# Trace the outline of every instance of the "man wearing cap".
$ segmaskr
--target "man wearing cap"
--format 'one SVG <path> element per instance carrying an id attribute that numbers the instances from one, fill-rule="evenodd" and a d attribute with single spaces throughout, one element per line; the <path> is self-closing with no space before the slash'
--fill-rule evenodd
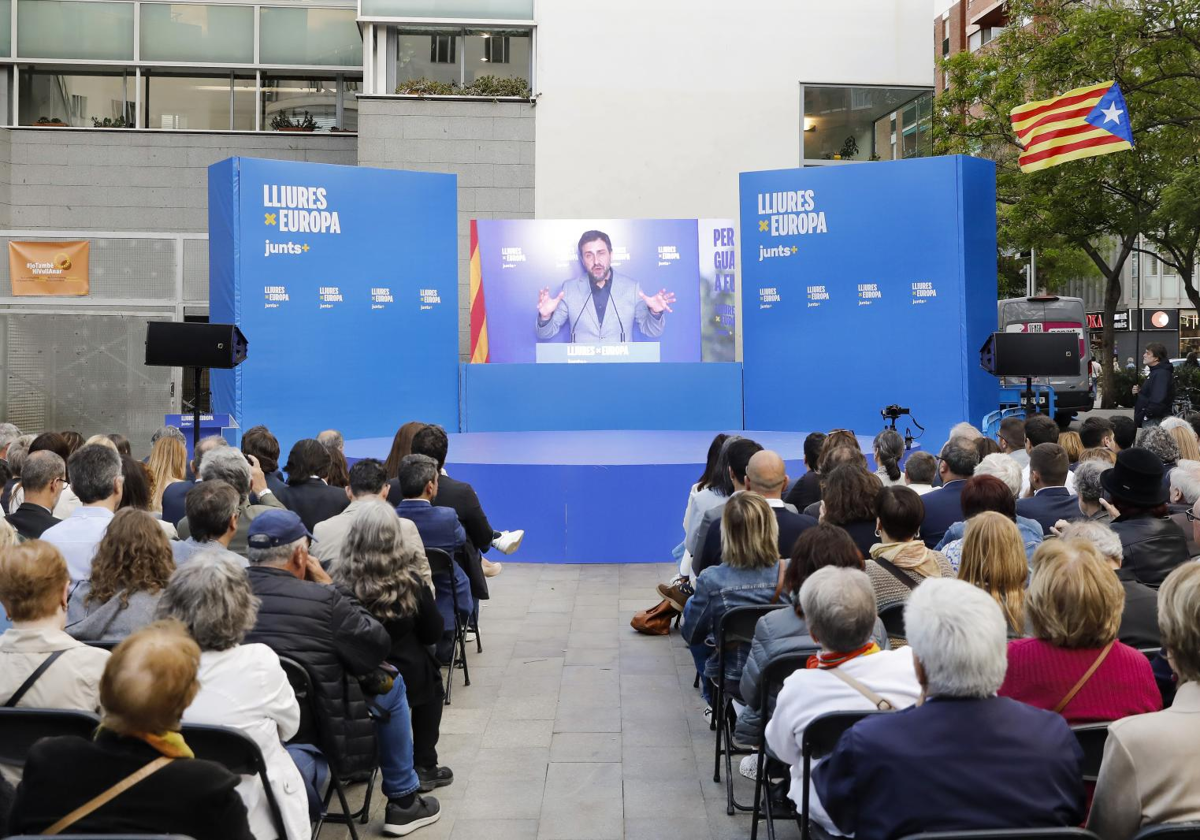
<path id="1" fill-rule="evenodd" d="M 1140 447 L 1133 447 L 1118 454 L 1115 466 L 1101 475 L 1101 484 L 1111 498 L 1114 516 L 1111 526 L 1120 539 L 1123 547 L 1123 568 L 1147 585 L 1157 587 L 1176 566 L 1188 560 L 1187 542 L 1184 534 L 1177 524 L 1167 517 L 1168 490 L 1163 484 L 1163 465 L 1160 459 L 1148 450 Z"/>
<path id="2" fill-rule="evenodd" d="M 248 575 L 252 590 L 261 601 L 255 626 L 245 642 L 266 644 L 278 654 L 303 663 L 313 682 L 324 727 L 337 754 L 331 758 L 342 777 L 369 773 L 375 765 L 375 747 L 377 735 L 383 793 L 388 797 L 383 833 L 396 837 L 439 820 L 441 809 L 436 799 L 418 794 L 420 783 L 414 767 L 411 720 L 403 679 L 396 673 L 391 689 L 374 697 L 374 703 L 388 714 L 378 724 L 372 723 L 358 678 L 376 674 L 392 647 L 388 632 L 353 597 L 338 590 L 308 550 L 312 536 L 297 514 L 286 510 L 270 510 L 253 519 L 248 529 Z"/>

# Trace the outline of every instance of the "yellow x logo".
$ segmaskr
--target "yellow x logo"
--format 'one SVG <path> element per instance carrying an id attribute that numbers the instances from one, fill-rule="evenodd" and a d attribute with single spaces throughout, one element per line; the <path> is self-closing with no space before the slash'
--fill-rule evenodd
<path id="1" fill-rule="evenodd" d="M 760 220 L 759 223 L 759 228 L 760 232 L 764 232 L 768 231 L 769 224 L 767 220 Z"/>
<path id="2" fill-rule="evenodd" d="M 276 225 L 277 221 L 276 214 L 272 213 L 265 213 L 265 225 Z"/>
<path id="3" fill-rule="evenodd" d="M 302 250 L 305 252 L 309 252 L 310 247 L 307 243 L 302 246 Z"/>

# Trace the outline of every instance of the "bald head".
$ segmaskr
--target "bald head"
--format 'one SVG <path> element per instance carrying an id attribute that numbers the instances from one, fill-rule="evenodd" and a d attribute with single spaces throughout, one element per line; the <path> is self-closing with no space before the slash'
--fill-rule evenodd
<path id="1" fill-rule="evenodd" d="M 787 481 L 785 463 L 779 454 L 770 450 L 761 450 L 752 456 L 747 466 L 746 479 L 747 489 L 757 493 L 766 498 L 780 498 Z"/>

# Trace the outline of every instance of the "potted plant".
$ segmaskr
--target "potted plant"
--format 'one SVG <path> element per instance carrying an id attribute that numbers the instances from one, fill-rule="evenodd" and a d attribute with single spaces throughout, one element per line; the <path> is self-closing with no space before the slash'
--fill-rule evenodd
<path id="1" fill-rule="evenodd" d="M 35 126 L 46 127 L 67 127 L 67 124 L 57 117 L 53 118 L 49 118 L 41 115 L 34 124 Z"/>
<path id="2" fill-rule="evenodd" d="M 317 126 L 316 122 L 309 112 L 305 111 L 302 117 L 289 117 L 281 112 L 271 119 L 271 126 L 273 130 L 280 131 L 303 132 L 314 132 Z"/>
<path id="3" fill-rule="evenodd" d="M 115 118 L 106 117 L 102 119 L 96 117 L 92 117 L 93 127 L 98 128 L 126 128 L 131 127 L 130 122 L 123 116 L 119 116 Z"/>

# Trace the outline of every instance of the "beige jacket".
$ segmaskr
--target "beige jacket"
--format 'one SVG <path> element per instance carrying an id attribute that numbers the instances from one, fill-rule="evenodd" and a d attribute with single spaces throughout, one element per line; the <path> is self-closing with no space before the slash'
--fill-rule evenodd
<path id="1" fill-rule="evenodd" d="M 71 709 L 96 712 L 100 710 L 99 685 L 102 673 L 110 655 L 107 651 L 92 647 L 74 639 L 64 631 L 39 629 L 18 629 L 13 627 L 0 634 L 0 705 L 4 704 L 51 652 L 66 650 L 42 675 L 18 703 L 18 707 Z"/>
<path id="2" fill-rule="evenodd" d="M 1159 712 L 1129 717 L 1113 722 L 1110 726 L 1087 828 L 1106 840 L 1129 840 L 1142 826 L 1200 820 L 1200 762 L 1195 758 L 1200 752 L 1200 683 L 1188 682 L 1180 686 L 1172 707 Z"/>
<path id="3" fill-rule="evenodd" d="M 330 571 L 340 558 L 342 549 L 351 527 L 360 512 L 371 500 L 353 500 L 342 512 L 317 524 L 313 531 L 314 540 L 309 553 Z M 432 576 L 419 532 L 415 524 L 410 520 L 400 517 L 401 534 L 405 543 L 415 543 L 419 556 L 418 565 L 422 577 L 429 586 L 433 588 Z"/>

